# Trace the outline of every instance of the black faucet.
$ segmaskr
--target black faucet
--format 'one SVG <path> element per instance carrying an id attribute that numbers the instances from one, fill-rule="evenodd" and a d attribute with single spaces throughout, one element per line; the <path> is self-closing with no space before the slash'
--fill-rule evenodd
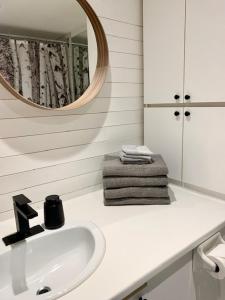
<path id="1" fill-rule="evenodd" d="M 2 239 L 6 246 L 10 245 L 25 239 L 31 236 L 35 235 L 44 231 L 44 229 L 39 225 L 32 227 L 29 226 L 29 219 L 31 219 L 39 215 L 38 214 L 32 207 L 27 204 L 32 202 L 24 195 L 22 193 L 21 195 L 13 196 L 13 202 L 15 218 L 16 224 L 17 232 L 8 236 L 7 236 Z"/>

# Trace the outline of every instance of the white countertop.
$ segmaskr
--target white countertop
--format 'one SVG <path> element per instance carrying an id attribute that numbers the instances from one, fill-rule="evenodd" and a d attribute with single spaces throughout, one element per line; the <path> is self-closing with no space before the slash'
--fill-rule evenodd
<path id="1" fill-rule="evenodd" d="M 62 297 L 63 300 L 73 300 L 77 299 L 82 300 L 98 300 L 121 299 L 150 279 L 175 261 L 193 249 L 210 236 L 225 227 L 225 201 L 220 200 L 193 192 L 173 185 L 169 185 L 176 198 L 170 206 L 138 206 L 104 207 L 103 202 L 102 191 L 96 191 L 69 201 L 64 202 L 65 215 L 67 224 L 76 220 L 88 220 L 94 222 L 102 231 L 106 240 L 106 252 L 102 262 L 94 274 L 76 289 L 70 293 Z M 14 219 L 0 223 L 0 227 L 1 237 L 15 231 Z M 41 210 L 39 216 L 34 222 L 35 224 L 43 222 L 43 215 Z"/>

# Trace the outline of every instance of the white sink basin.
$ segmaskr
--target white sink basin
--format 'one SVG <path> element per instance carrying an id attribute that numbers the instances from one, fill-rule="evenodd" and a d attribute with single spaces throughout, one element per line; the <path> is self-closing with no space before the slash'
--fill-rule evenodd
<path id="1" fill-rule="evenodd" d="M 75 288 L 88 278 L 96 269 L 102 260 L 105 252 L 105 240 L 100 230 L 92 223 L 86 222 L 80 222 L 69 226 L 65 226 L 60 229 L 53 231 L 46 231 L 14 245 L 6 247 L 1 240 L 0 245 L 0 299 L 5 300 L 11 300 L 16 299 L 20 300 L 45 299 L 57 299 Z M 37 295 L 37 291 L 46 293 Z"/>

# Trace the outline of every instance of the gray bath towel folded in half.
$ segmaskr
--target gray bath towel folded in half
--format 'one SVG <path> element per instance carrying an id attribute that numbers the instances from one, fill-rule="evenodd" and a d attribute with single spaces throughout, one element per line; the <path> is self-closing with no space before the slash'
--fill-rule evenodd
<path id="1" fill-rule="evenodd" d="M 120 156 L 120 159 L 123 164 L 148 164 L 152 163 L 152 162 L 151 158 L 150 160 L 136 159 L 130 158 L 126 158 L 122 156 Z"/>
<path id="2" fill-rule="evenodd" d="M 104 190 L 104 195 L 105 199 L 112 199 L 131 198 L 150 198 L 148 197 L 155 198 L 164 198 L 169 196 L 167 187 L 126 187 L 128 188 L 108 189 Z"/>
<path id="3" fill-rule="evenodd" d="M 150 156 L 152 153 L 147 146 L 143 145 L 142 146 L 134 145 L 123 145 L 122 148 L 122 150 L 125 154 L 130 155 L 143 155 Z"/>
<path id="4" fill-rule="evenodd" d="M 153 163 L 149 164 L 123 164 L 120 160 L 120 158 L 118 154 L 106 155 L 103 164 L 103 176 L 114 176 L 135 177 L 139 177 L 158 176 L 167 175 L 168 173 L 168 169 L 161 155 L 156 154 L 152 154 L 151 156 L 153 161 Z"/>
<path id="5" fill-rule="evenodd" d="M 103 177 L 103 185 L 104 189 L 112 188 L 133 187 L 142 187 L 161 186 L 167 186 L 168 184 L 168 180 L 167 176 L 159 176 L 155 177 Z"/>
<path id="6" fill-rule="evenodd" d="M 114 206 L 133 205 L 168 205 L 171 203 L 169 197 L 167 198 L 126 198 L 122 199 L 104 200 L 104 205 L 107 206 Z"/>
<path id="7" fill-rule="evenodd" d="M 131 159 L 138 159 L 150 161 L 152 160 L 151 157 L 152 156 L 148 156 L 146 155 L 147 156 L 141 155 L 129 155 L 125 154 L 122 150 L 120 153 L 120 157 Z"/>

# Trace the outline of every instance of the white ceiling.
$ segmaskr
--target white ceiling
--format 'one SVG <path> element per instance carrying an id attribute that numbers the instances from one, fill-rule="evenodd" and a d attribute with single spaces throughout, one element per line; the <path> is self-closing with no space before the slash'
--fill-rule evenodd
<path id="1" fill-rule="evenodd" d="M 67 33 L 71 33 L 76 34 L 86 30 L 86 16 L 83 10 L 77 2 L 76 0 L 0 0 L 0 33 L 7 33 L 16 34 L 21 33 L 29 35 L 35 32 L 41 34 L 38 36 L 44 36 L 41 33 L 45 32 L 52 33 L 52 37 L 56 38 L 56 34 L 61 35 Z"/>

